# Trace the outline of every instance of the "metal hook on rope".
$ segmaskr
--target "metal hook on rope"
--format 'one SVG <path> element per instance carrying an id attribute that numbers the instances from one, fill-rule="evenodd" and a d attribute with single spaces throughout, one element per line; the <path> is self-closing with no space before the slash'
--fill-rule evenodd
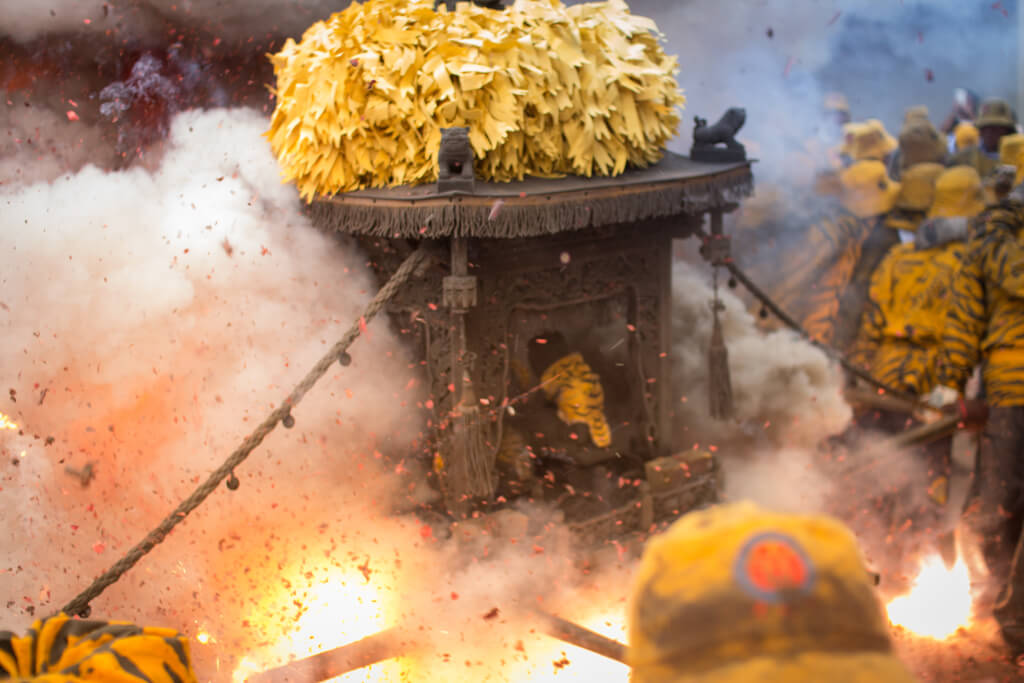
<path id="1" fill-rule="evenodd" d="M 295 420 L 293 416 L 289 413 L 284 416 L 281 421 L 282 425 L 286 428 L 289 429 L 293 428 L 295 424 Z"/>
<path id="2" fill-rule="evenodd" d="M 232 470 L 230 475 L 226 481 L 226 485 L 228 489 L 233 491 L 238 489 L 240 485 L 240 482 Z"/>

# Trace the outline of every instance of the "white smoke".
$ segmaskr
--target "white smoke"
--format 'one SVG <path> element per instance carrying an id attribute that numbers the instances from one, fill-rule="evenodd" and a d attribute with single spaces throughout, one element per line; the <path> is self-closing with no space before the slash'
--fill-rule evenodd
<path id="1" fill-rule="evenodd" d="M 4 624 L 13 629 L 59 608 L 147 532 L 217 466 L 290 390 L 360 314 L 375 288 L 358 254 L 312 228 L 301 214 L 295 189 L 280 182 L 276 163 L 260 135 L 267 121 L 248 109 L 182 113 L 174 121 L 163 162 L 153 174 L 140 169 L 110 174 L 91 167 L 49 183 L 9 186 L 0 191 L 0 309 L 3 409 L 22 429 L 2 432 L 2 517 L 15 537 L 2 557 Z M 352 367 L 335 366 L 295 410 L 296 428 L 275 431 L 239 470 L 240 491 L 219 491 L 135 571 L 94 602 L 97 614 L 191 628 L 189 621 L 217 599 L 245 604 L 244 595 L 233 595 L 236 567 L 224 564 L 224 543 L 245 547 L 246 558 L 266 543 L 267 557 L 253 562 L 250 578 L 287 560 L 289 534 L 322 532 L 337 544 L 417 488 L 416 440 L 422 418 L 420 374 L 384 321 L 377 321 L 352 348 Z M 85 487 L 69 468 L 80 472 L 91 465 L 96 475 Z M 403 475 L 378 476 L 397 464 Z"/>
<path id="2" fill-rule="evenodd" d="M 0 4 L 0 34 L 9 35 L 20 42 L 28 41 L 43 35 L 64 32 L 75 32 L 99 37 L 112 30 L 138 39 L 159 39 L 161 30 L 168 23 L 194 25 L 215 36 L 229 41 L 241 41 L 269 33 L 297 37 L 313 23 L 345 7 L 327 0 L 272 0 L 203 2 L 196 0 L 145 0 L 141 2 L 129 2 L 118 0 L 59 0 L 42 4 L 22 3 L 15 0 L 3 0 Z"/>
<path id="3" fill-rule="evenodd" d="M 721 282 L 719 293 L 726 310 L 720 315 L 728 354 L 736 420 L 727 423 L 707 419 L 708 373 L 707 353 L 712 326 L 710 272 L 682 261 L 676 264 L 673 273 L 674 386 L 681 395 L 677 397 L 677 432 L 684 427 L 686 436 L 680 436 L 679 445 L 683 447 L 730 437 L 737 432 L 737 423 L 759 443 L 796 447 L 811 447 L 825 437 L 843 431 L 852 416 L 841 394 L 842 375 L 838 367 L 819 350 L 787 330 L 765 333 L 757 328 L 754 317 L 745 309 L 741 300 Z"/>

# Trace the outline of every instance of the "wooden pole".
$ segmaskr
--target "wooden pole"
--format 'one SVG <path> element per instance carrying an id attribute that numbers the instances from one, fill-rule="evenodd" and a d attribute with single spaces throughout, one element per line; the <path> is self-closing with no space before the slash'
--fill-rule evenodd
<path id="1" fill-rule="evenodd" d="M 603 656 L 627 664 L 627 646 L 619 641 L 609 638 L 564 619 L 540 610 L 535 610 L 535 614 L 543 621 L 545 633 L 555 638 Z"/>
<path id="2" fill-rule="evenodd" d="M 383 660 L 408 654 L 415 646 L 403 637 L 403 633 L 398 628 L 390 628 L 355 642 L 299 660 L 253 675 L 246 679 L 246 683 L 317 683 L 370 665 Z"/>
<path id="3" fill-rule="evenodd" d="M 932 442 L 955 432 L 962 419 L 959 415 L 949 415 L 933 422 L 924 424 L 901 433 L 882 442 L 879 448 L 887 448 L 898 449 Z"/>

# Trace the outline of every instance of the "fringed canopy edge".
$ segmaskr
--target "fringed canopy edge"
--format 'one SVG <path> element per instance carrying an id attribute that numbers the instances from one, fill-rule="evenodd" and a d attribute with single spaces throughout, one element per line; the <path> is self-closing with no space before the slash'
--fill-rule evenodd
<path id="1" fill-rule="evenodd" d="M 349 233 L 397 239 L 464 237 L 508 239 L 542 236 L 608 225 L 632 223 L 683 214 L 697 214 L 738 202 L 753 194 L 753 177 L 749 163 L 732 164 L 726 169 L 704 174 L 694 173 L 693 166 L 700 166 L 686 159 L 689 172 L 678 177 L 665 177 L 665 173 L 653 174 L 656 179 L 643 183 L 643 170 L 633 172 L 629 181 L 619 184 L 596 182 L 587 190 L 587 179 L 535 180 L 528 190 L 515 194 L 513 184 L 477 183 L 475 193 L 413 194 L 401 189 L 350 193 L 314 200 L 308 208 L 312 220 L 318 227 Z"/>

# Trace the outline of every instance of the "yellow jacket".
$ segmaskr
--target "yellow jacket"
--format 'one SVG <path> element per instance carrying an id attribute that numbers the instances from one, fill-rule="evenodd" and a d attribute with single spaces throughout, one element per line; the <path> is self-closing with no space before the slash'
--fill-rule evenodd
<path id="1" fill-rule="evenodd" d="M 944 352 L 939 370 L 939 381 L 943 384 L 961 390 L 975 367 L 981 361 L 987 402 L 995 406 L 1024 406 L 1024 246 L 1021 242 L 1021 229 L 1024 225 L 1024 202 L 1009 198 L 990 210 L 983 224 L 968 243 L 961 269 L 953 281 L 951 302 L 943 339 Z"/>
<path id="2" fill-rule="evenodd" d="M 113 622 L 74 620 L 63 614 L 43 620 L 37 620 L 26 636 L 20 637 L 8 632 L 0 635 L 0 677 L 35 683 L 75 683 L 89 681 L 108 683 L 137 683 L 148 680 L 153 683 L 197 683 L 191 666 L 188 639 L 172 629 L 136 626 L 126 622 Z"/>
<path id="3" fill-rule="evenodd" d="M 871 276 L 868 298 L 852 360 L 867 368 L 875 378 L 889 386 L 918 395 L 927 394 L 936 384 L 936 364 L 945 324 L 952 282 L 962 260 L 967 232 L 967 219 L 932 219 L 924 223 L 915 235 L 915 242 L 894 247 Z"/>
<path id="4" fill-rule="evenodd" d="M 844 350 L 850 346 L 854 339 L 871 272 L 887 251 L 898 242 L 897 231 L 885 227 L 884 217 L 859 218 L 839 208 L 833 215 L 819 220 L 811 226 L 803 243 L 791 252 L 792 259 L 784 267 L 789 275 L 776 292 L 776 300 L 783 309 L 798 321 L 812 338 Z"/>
<path id="5" fill-rule="evenodd" d="M 973 167 L 983 179 L 992 174 L 1000 164 L 998 156 L 993 158 L 983 152 L 980 146 L 976 145 L 959 151 L 948 161 L 948 166 L 965 165 Z"/>
<path id="6" fill-rule="evenodd" d="M 593 443 L 601 448 L 611 445 L 611 432 L 604 413 L 604 396 L 600 378 L 584 360 L 581 354 L 577 352 L 563 357 L 548 367 L 542 374 L 541 381 L 545 395 L 556 403 L 558 410 L 558 417 L 567 424 L 585 424 L 588 428 Z"/>

